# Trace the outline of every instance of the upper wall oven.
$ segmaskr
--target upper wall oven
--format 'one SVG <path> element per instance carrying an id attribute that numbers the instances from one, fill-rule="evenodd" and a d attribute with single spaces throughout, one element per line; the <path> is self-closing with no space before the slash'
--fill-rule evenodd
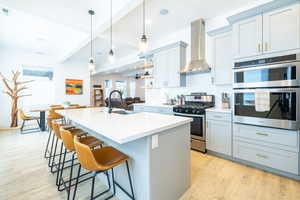
<path id="1" fill-rule="evenodd" d="M 277 61 L 276 59 L 272 60 L 272 58 L 268 58 L 270 59 L 265 59 L 257 60 L 257 65 L 254 65 L 252 60 L 252 65 L 249 63 L 240 64 L 242 63 L 235 64 L 234 73 L 234 79 L 233 88 L 256 88 L 279 87 L 287 87 L 300 86 L 300 61 L 295 61 L 288 60 L 281 63 L 273 63 L 272 61 Z M 297 59 L 296 54 L 293 58 Z M 286 58 L 292 58 L 291 56 Z"/>

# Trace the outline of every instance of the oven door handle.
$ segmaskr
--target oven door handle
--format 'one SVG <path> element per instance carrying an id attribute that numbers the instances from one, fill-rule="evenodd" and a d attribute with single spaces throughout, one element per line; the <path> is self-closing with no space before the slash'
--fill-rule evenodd
<path id="1" fill-rule="evenodd" d="M 180 113 L 174 113 L 175 117 L 177 114 L 178 116 L 187 117 L 193 117 L 204 118 L 205 115 L 190 114 Z"/>
<path id="2" fill-rule="evenodd" d="M 251 67 L 241 68 L 234 68 L 234 72 L 241 72 L 257 70 L 266 69 L 273 69 L 287 67 L 292 66 L 296 66 L 296 68 L 300 67 L 300 62 L 298 61 L 296 62 L 290 62 L 278 64 L 268 65 L 264 65 Z"/>
<path id="3" fill-rule="evenodd" d="M 274 92 L 300 92 L 300 88 L 272 88 L 264 89 L 266 88 L 261 89 L 257 88 L 258 89 L 234 89 L 234 93 L 254 93 L 258 91 Z"/>

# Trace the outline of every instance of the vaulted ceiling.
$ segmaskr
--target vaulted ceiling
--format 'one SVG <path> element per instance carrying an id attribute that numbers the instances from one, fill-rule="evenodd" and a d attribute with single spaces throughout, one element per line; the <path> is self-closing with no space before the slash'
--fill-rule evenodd
<path id="1" fill-rule="evenodd" d="M 89 9 L 95 10 L 96 14 L 94 19 L 95 45 L 95 52 L 98 63 L 105 63 L 109 46 L 109 38 L 110 0 L 12 0 L 0 0 L 0 47 L 22 49 L 38 56 L 46 55 L 51 57 L 54 62 L 60 62 L 70 58 L 83 59 L 87 60 L 89 56 L 89 39 L 90 17 L 87 13 Z M 158 40 L 167 35 L 188 25 L 193 20 L 200 17 L 207 19 L 227 13 L 247 5 L 264 3 L 270 0 L 202 0 L 146 0 L 146 17 L 149 22 L 147 25 L 147 33 L 151 41 Z M 141 35 L 142 25 L 142 0 L 113 0 L 113 24 L 114 45 L 117 57 L 121 57 L 138 52 L 138 41 Z M 170 12 L 166 15 L 159 14 L 162 9 L 166 9 Z M 8 13 L 3 12 L 3 8 L 8 9 Z"/>

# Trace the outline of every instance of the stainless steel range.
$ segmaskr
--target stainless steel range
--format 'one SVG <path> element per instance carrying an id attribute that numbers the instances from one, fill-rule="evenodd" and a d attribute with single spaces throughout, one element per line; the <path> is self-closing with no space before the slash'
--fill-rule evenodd
<path id="1" fill-rule="evenodd" d="M 176 116 L 180 116 L 189 117 L 193 118 L 193 122 L 191 124 L 191 148 L 202 152 L 206 152 L 206 134 L 205 119 L 206 121 L 205 114 L 205 109 L 209 108 L 214 107 L 215 101 L 214 95 L 208 95 L 204 93 L 193 93 L 190 95 L 186 95 L 185 98 L 184 105 L 182 105 L 176 106 L 172 109 Z"/>

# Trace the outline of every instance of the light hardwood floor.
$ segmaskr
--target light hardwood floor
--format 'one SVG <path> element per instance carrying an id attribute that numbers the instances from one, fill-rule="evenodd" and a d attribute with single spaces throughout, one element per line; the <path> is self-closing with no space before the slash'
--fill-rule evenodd
<path id="1" fill-rule="evenodd" d="M 191 151 L 192 163 L 192 185 L 190 189 L 180 200 L 300 200 L 300 182 L 289 179 L 239 164 L 213 156 Z M 0 200 L 64 200 L 66 195 L 65 192 L 58 192 L 55 185 L 55 175 L 51 174 L 47 166 L 47 162 L 43 157 L 43 153 L 45 142 L 47 138 L 47 133 L 36 133 L 23 135 L 6 131 L 7 132 L 0 132 Z M 78 199 L 88 199 L 90 189 L 89 181 L 79 187 Z M 96 187 L 96 191 L 100 191 L 104 188 L 99 182 Z"/>

